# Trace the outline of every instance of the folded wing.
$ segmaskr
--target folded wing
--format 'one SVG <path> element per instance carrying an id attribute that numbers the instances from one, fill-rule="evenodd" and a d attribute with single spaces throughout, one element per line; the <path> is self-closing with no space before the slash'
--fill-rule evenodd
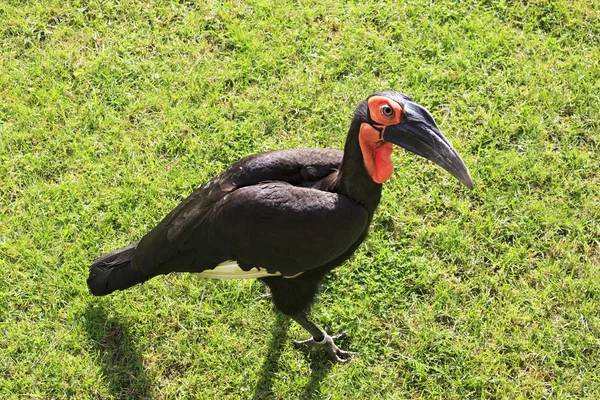
<path id="1" fill-rule="evenodd" d="M 328 260 L 344 249 L 366 229 L 367 221 L 366 213 L 362 207 L 344 196 L 310 188 L 313 184 L 334 172 L 341 162 L 343 152 L 315 149 L 273 151 L 251 156 L 240 160 L 214 179 L 194 192 L 167 216 L 139 242 L 132 262 L 133 268 L 146 275 L 152 275 L 176 271 L 203 272 L 229 260 L 236 261 L 244 269 L 259 267 L 277 273 L 294 274 Z"/>

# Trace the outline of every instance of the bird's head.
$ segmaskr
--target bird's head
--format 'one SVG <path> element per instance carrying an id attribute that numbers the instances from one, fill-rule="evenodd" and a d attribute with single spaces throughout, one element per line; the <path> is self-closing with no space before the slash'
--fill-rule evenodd
<path id="1" fill-rule="evenodd" d="M 394 144 L 402 147 L 439 165 L 470 189 L 474 187 L 468 171 L 463 161 L 451 144 L 441 132 L 428 110 L 417 104 L 407 95 L 392 91 L 387 91 L 373 94 L 360 104 L 354 113 L 354 121 L 359 123 L 358 139 L 367 171 L 373 180 L 378 183 L 382 183 L 391 177 L 393 170 L 393 163 L 391 157 Z"/>

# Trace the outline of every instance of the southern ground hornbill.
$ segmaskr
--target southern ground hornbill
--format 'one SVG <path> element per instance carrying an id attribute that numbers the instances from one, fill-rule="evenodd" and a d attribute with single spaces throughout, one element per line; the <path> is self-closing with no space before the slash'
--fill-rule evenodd
<path id="1" fill-rule="evenodd" d="M 93 262 L 87 283 L 92 294 L 100 296 L 144 282 L 158 275 L 174 272 L 193 272 L 205 277 L 224 279 L 259 278 L 269 287 L 276 308 L 296 321 L 312 335 L 311 339 L 295 342 L 299 345 L 323 346 L 334 361 L 347 362 L 353 353 L 339 349 L 334 342 L 344 335 L 330 336 L 306 316 L 319 282 L 329 271 L 349 258 L 365 238 L 375 210 L 380 200 L 383 182 L 389 179 L 393 173 L 392 151 L 395 144 L 437 163 L 471 189 L 472 181 L 463 161 L 439 129 L 430 113 L 407 96 L 398 92 L 387 91 L 374 94 L 358 105 L 348 132 L 344 151 L 320 149 L 296 149 L 272 151 L 243 158 L 189 196 L 138 242 L 103 256 Z"/>

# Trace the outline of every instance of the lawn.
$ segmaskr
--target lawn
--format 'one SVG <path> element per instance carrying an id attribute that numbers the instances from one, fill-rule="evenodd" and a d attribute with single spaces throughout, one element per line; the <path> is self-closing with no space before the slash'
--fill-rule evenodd
<path id="1" fill-rule="evenodd" d="M 600 399 L 600 3 L 596 1 L 375 1 L 371 2 L 301 1 L 20 1 L 0 0 L 0 398 L 315 399 L 482 399 Z M 260 281 L 211 281 L 196 276 L 173 274 L 101 299 L 90 295 L 85 284 L 89 263 L 99 255 L 138 240 L 184 197 L 242 156 L 273 149 L 302 147 L 341 148 L 355 105 L 374 91 L 386 89 L 401 90 L 429 109 L 468 165 L 476 188 L 471 192 L 434 164 L 398 149 L 394 154 L 396 172 L 385 188 L 369 237 L 353 258 L 325 279 L 311 316 L 331 332 L 348 332 L 343 348 L 361 353 L 348 365 L 331 364 L 323 352 L 296 350 L 290 341 L 308 336 L 300 327 L 275 312 L 271 302 L 251 300 L 266 292 Z"/>

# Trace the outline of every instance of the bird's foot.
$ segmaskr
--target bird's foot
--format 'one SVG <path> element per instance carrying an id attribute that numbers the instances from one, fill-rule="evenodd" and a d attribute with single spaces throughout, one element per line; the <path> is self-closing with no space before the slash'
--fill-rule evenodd
<path id="1" fill-rule="evenodd" d="M 318 342 L 313 338 L 308 339 L 300 341 L 294 340 L 294 343 L 297 348 L 304 347 L 310 347 L 323 346 L 327 352 L 331 360 L 337 362 L 342 363 L 346 363 L 351 361 L 351 356 L 359 354 L 356 352 L 346 351 L 339 348 L 334 342 L 338 340 L 344 339 L 347 335 L 344 333 L 333 336 L 325 335 L 322 341 Z"/>
<path id="2" fill-rule="evenodd" d="M 272 299 L 272 293 L 269 293 L 262 295 L 253 299 L 253 301 L 257 301 L 264 300 Z"/>

